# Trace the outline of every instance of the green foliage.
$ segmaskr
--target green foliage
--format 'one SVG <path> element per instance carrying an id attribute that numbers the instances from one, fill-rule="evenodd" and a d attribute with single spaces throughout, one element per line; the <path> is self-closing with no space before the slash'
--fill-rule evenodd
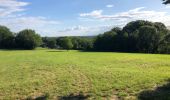
<path id="1" fill-rule="evenodd" d="M 68 39 L 72 41 L 69 42 L 71 42 L 71 46 L 72 48 L 70 49 L 79 50 L 92 50 L 93 48 L 93 38 L 85 37 L 61 37 L 57 38 L 57 47 L 60 48 L 66 49 L 64 46 L 65 44 L 68 40 Z M 64 41 L 65 43 L 63 43 Z"/>
<path id="2" fill-rule="evenodd" d="M 60 48 L 70 50 L 70 49 L 81 50 L 89 50 L 104 51 L 125 52 L 132 52 L 153 53 L 169 53 L 169 43 L 167 39 L 168 35 L 170 32 L 164 24 L 159 22 L 155 22 L 155 23 L 148 21 L 140 20 L 136 20 L 138 21 L 133 21 L 124 26 L 123 29 L 116 27 L 107 32 L 103 34 L 98 35 L 95 39 L 91 39 L 90 37 L 82 38 L 84 37 L 65 37 L 55 38 L 56 37 L 48 38 L 47 37 L 43 38 L 43 42 L 42 47 L 46 47 L 54 49 L 55 48 Z M 18 33 L 16 37 L 11 33 L 9 29 L 3 26 L 0 26 L 0 48 L 13 48 L 17 46 L 17 48 L 26 49 L 33 49 L 41 44 L 41 37 L 32 30 L 24 30 Z"/>
<path id="3" fill-rule="evenodd" d="M 56 48 L 56 40 L 49 40 L 47 43 L 47 47 L 52 49 Z"/>
<path id="4" fill-rule="evenodd" d="M 72 38 L 66 37 L 62 39 L 61 46 L 63 49 L 69 50 L 73 48 L 73 45 L 71 39 Z"/>
<path id="5" fill-rule="evenodd" d="M 114 28 L 110 31 L 106 32 L 102 35 L 99 35 L 96 39 L 94 43 L 94 46 L 95 50 L 104 51 L 125 51 L 127 47 L 126 48 L 127 37 L 127 33 L 123 33 L 121 29 L 116 27 L 117 28 Z"/>
<path id="6" fill-rule="evenodd" d="M 170 34 L 169 34 L 166 36 L 165 37 L 160 43 L 158 50 L 159 53 L 165 53 L 170 54 Z"/>
<path id="7" fill-rule="evenodd" d="M 88 38 L 72 37 L 74 38 L 70 38 L 72 39 L 73 49 L 78 50 L 91 50 L 93 47 L 93 40 Z"/>
<path id="8" fill-rule="evenodd" d="M 165 37 L 169 32 L 169 31 L 163 23 L 155 22 L 157 23 L 149 22 L 150 21 L 136 20 L 138 21 L 133 21 L 127 24 L 122 30 L 119 28 L 114 28 L 110 31 L 106 32 L 103 34 L 98 36 L 95 41 L 94 44 L 94 49 L 98 51 L 107 51 L 130 52 L 134 52 L 153 53 L 161 53 L 158 51 L 161 51 L 161 46 L 162 48 L 162 49 L 166 49 L 165 48 L 166 45 L 168 48 L 167 41 L 165 44 Z M 162 50 L 162 52 L 165 51 L 165 50 Z M 159 45 L 161 44 L 162 46 Z M 161 42 L 162 40 L 162 44 Z M 164 43 L 163 41 L 164 40 Z M 167 51 L 166 52 L 167 54 Z"/>
<path id="9" fill-rule="evenodd" d="M 14 36 L 10 30 L 6 27 L 4 26 L 0 26 L 0 48 L 4 48 L 2 49 L 7 48 L 12 48 L 13 47 L 15 43 L 14 44 L 15 40 L 14 42 Z"/>
<path id="10" fill-rule="evenodd" d="M 112 51 L 113 49 L 114 43 L 114 39 L 116 35 L 116 32 L 112 31 L 108 31 L 110 32 L 106 32 L 102 35 L 99 35 L 96 39 L 94 43 L 94 46 L 95 50 L 104 51 Z"/>
<path id="11" fill-rule="evenodd" d="M 158 38 L 157 40 L 158 36 L 157 36 L 158 34 L 156 28 L 151 26 L 143 26 L 142 28 L 141 26 L 138 32 L 139 36 L 137 43 L 138 42 L 137 44 L 139 52 L 150 53 L 156 53 L 157 51 L 157 49 L 159 42 Z"/>
<path id="12" fill-rule="evenodd" d="M 57 42 L 55 38 L 51 38 L 45 37 L 46 38 L 42 38 L 43 42 L 44 43 L 40 46 L 45 47 L 52 49 L 58 48 L 57 47 Z"/>
<path id="13" fill-rule="evenodd" d="M 42 42 L 41 37 L 32 30 L 28 30 L 28 29 L 22 31 L 17 34 L 13 34 L 8 28 L 4 26 L 0 26 L 0 49 L 33 49 L 40 45 Z"/>
<path id="14" fill-rule="evenodd" d="M 36 34 L 34 30 L 27 29 L 22 31 L 21 31 L 17 34 L 16 39 L 16 41 L 18 48 L 25 49 L 35 49 L 36 47 L 41 45 L 42 41 L 41 37 L 37 34 Z"/>
<path id="15" fill-rule="evenodd" d="M 145 26 L 153 26 L 153 23 L 148 21 L 138 20 L 136 21 L 129 22 L 126 26 L 125 24 L 125 26 L 122 31 L 123 31 L 123 32 L 128 34 L 128 39 L 127 44 L 128 50 L 126 51 L 133 52 L 138 52 L 137 43 L 139 35 L 138 37 L 138 31 L 140 27 Z"/>

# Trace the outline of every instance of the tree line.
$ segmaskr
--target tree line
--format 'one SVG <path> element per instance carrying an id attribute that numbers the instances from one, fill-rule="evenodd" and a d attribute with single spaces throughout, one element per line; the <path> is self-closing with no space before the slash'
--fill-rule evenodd
<path id="1" fill-rule="evenodd" d="M 34 30 L 26 29 L 17 33 L 15 33 L 11 32 L 8 28 L 4 26 L 0 26 L 0 49 L 34 49 L 39 46 L 47 48 L 56 49 L 64 49 L 69 50 L 71 49 L 76 50 L 97 51 L 103 51 L 108 52 L 106 51 L 119 52 L 129 52 L 150 53 L 165 53 L 170 54 L 170 32 L 164 24 L 159 22 L 153 22 L 141 20 L 136 20 L 138 21 L 132 21 L 127 24 L 122 28 L 116 27 L 112 29 L 111 30 L 97 36 L 91 37 L 43 37 L 41 38 Z"/>
<path id="2" fill-rule="evenodd" d="M 167 28 L 163 23 L 155 22 L 155 23 L 147 21 L 139 20 L 130 22 L 126 25 L 122 29 L 117 27 L 105 33 L 98 36 L 94 42 L 94 50 L 99 51 L 107 51 L 124 52 L 132 52 L 151 53 L 170 53 L 170 32 Z"/>
<path id="3" fill-rule="evenodd" d="M 141 20 L 136 20 L 138 21 L 134 21 L 130 22 L 122 28 L 116 27 L 107 32 L 104 33 L 97 36 L 93 38 L 88 37 L 84 38 L 80 37 L 70 37 L 50 38 L 43 38 L 43 47 L 54 48 L 67 49 L 67 50 L 71 49 L 80 50 L 101 51 L 110 52 L 127 52 L 146 53 L 170 53 L 170 32 L 164 24 L 159 22 L 153 22 Z"/>
<path id="4" fill-rule="evenodd" d="M 52 49 L 64 49 L 71 50 L 69 49 L 78 50 L 92 50 L 93 48 L 93 43 L 94 37 L 60 37 L 56 38 L 52 37 L 44 37 L 42 38 L 43 44 L 40 46 Z"/>
<path id="5" fill-rule="evenodd" d="M 40 36 L 40 35 L 37 34 L 34 30 L 26 29 L 21 31 L 17 33 L 14 33 L 10 31 L 10 29 L 4 26 L 0 26 L 0 49 L 34 49 L 39 46 L 40 46 L 41 42 L 42 44 L 42 40 Z"/>

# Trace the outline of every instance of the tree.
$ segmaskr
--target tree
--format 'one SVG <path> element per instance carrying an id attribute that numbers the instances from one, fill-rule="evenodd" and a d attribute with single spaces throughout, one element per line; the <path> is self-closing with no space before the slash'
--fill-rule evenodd
<path id="1" fill-rule="evenodd" d="M 109 32 L 106 32 L 103 34 L 98 35 L 98 36 L 95 41 L 94 44 L 94 49 L 98 51 L 113 51 L 114 47 L 114 39 L 116 35 L 116 32 L 111 31 L 107 31 Z"/>
<path id="2" fill-rule="evenodd" d="M 156 53 L 157 51 L 157 49 L 159 42 L 158 38 L 157 40 L 158 34 L 156 28 L 151 26 L 142 26 L 139 30 L 139 34 L 138 32 L 139 36 L 137 45 L 139 52 L 150 53 Z"/>
<path id="3" fill-rule="evenodd" d="M 132 52 L 138 52 L 137 43 L 139 35 L 138 37 L 138 31 L 140 27 L 148 25 L 146 26 L 151 26 L 155 25 L 151 22 L 142 20 L 136 20 L 138 21 L 133 21 L 128 23 L 123 29 L 123 33 L 127 33 L 127 37 L 128 37 L 127 41 L 127 45 L 128 49 L 127 51 Z"/>
<path id="4" fill-rule="evenodd" d="M 15 47 L 14 46 L 14 36 L 10 30 L 9 28 L 8 30 L 8 28 L 4 26 L 0 26 L 0 48 L 6 48 L 4 49 L 9 48 Z"/>
<path id="5" fill-rule="evenodd" d="M 93 39 L 92 39 L 88 37 L 73 37 L 72 36 L 71 41 L 72 39 L 73 49 L 78 50 L 91 50 L 93 47 Z"/>
<path id="6" fill-rule="evenodd" d="M 127 33 L 123 32 L 122 33 L 122 29 L 118 27 L 114 27 L 116 28 L 111 29 L 111 31 L 106 32 L 103 34 L 98 36 L 95 41 L 94 44 L 94 48 L 95 50 L 104 51 L 120 51 L 125 52 L 127 47 L 126 48 L 127 40 Z"/>
<path id="7" fill-rule="evenodd" d="M 128 34 L 128 38 L 127 43 L 129 53 L 130 52 L 136 52 L 141 51 L 138 49 L 140 49 L 138 45 L 139 41 L 141 38 L 141 34 L 144 34 L 142 33 L 138 31 L 140 30 L 141 32 L 140 28 L 143 27 L 145 28 L 148 29 L 148 30 L 144 31 L 144 29 L 141 30 L 143 31 L 146 33 L 143 33 L 147 36 L 143 36 L 145 39 L 145 37 L 148 38 L 147 35 L 147 34 L 146 31 L 150 32 L 150 29 L 149 29 L 148 26 L 152 27 L 154 27 L 156 29 L 156 33 L 154 38 L 157 39 L 154 41 L 156 41 L 154 45 L 155 45 L 154 48 L 154 50 L 156 50 L 158 47 L 160 40 L 162 40 L 162 39 L 168 32 L 168 30 L 164 24 L 159 22 L 154 23 L 152 22 L 140 20 L 136 20 L 138 21 L 133 21 L 129 23 L 123 28 L 123 32 Z M 156 53 L 154 52 L 156 51 L 153 52 L 152 50 L 152 53 Z M 143 26 L 147 26 L 147 27 L 145 27 Z M 140 34 L 140 35 L 139 37 L 139 32 Z M 150 34 L 149 32 L 148 34 Z"/>
<path id="8" fill-rule="evenodd" d="M 43 43 L 42 43 L 41 47 L 48 48 L 52 49 L 57 48 L 57 41 L 55 37 L 43 37 L 42 40 Z"/>
<path id="9" fill-rule="evenodd" d="M 35 49 L 38 45 L 39 47 L 42 41 L 41 37 L 37 34 L 36 34 L 34 30 L 26 29 L 24 30 L 19 32 L 16 37 L 16 41 L 18 48 L 25 49 Z"/>
<path id="10" fill-rule="evenodd" d="M 51 40 L 47 40 L 47 47 L 53 49 L 57 47 L 56 44 L 57 44 L 55 39 L 49 39 Z"/>
<path id="11" fill-rule="evenodd" d="M 61 46 L 63 49 L 69 50 L 73 48 L 73 45 L 71 39 L 72 38 L 66 37 L 62 39 Z"/>
<path id="12" fill-rule="evenodd" d="M 82 38 L 78 37 L 74 37 L 72 38 L 71 38 L 73 46 L 73 49 L 77 50 L 81 50 L 83 48 L 81 44 L 82 44 Z"/>
<path id="13" fill-rule="evenodd" d="M 170 0 L 163 0 L 163 4 L 169 4 L 170 2 Z"/>
<path id="14" fill-rule="evenodd" d="M 115 32 L 116 32 L 116 34 L 114 38 L 114 48 L 113 46 L 114 51 L 125 52 L 127 49 L 127 36 L 128 36 L 126 32 L 123 32 L 121 28 L 117 27 L 114 28 L 110 31 Z"/>
<path id="15" fill-rule="evenodd" d="M 164 39 L 160 42 L 158 50 L 159 53 L 163 53 L 170 54 L 170 34 L 169 34 L 167 35 L 166 35 Z"/>

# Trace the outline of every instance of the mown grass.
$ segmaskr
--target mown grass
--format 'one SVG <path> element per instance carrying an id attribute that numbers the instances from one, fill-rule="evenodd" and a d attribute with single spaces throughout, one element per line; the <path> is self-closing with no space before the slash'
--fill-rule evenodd
<path id="1" fill-rule="evenodd" d="M 51 50 L 44 49 L 40 50 L 36 50 L 32 51 L 22 50 L 11 51 L 1 50 L 0 53 L 0 99 L 7 99 L 11 100 L 18 99 L 32 99 L 41 98 L 54 99 L 75 98 L 94 99 L 98 100 L 103 99 L 115 99 L 119 98 L 126 99 L 138 99 L 138 94 L 143 91 L 149 89 L 165 84 L 170 77 L 170 55 L 148 54 L 141 54 L 102 52 L 90 52 L 68 51 Z"/>

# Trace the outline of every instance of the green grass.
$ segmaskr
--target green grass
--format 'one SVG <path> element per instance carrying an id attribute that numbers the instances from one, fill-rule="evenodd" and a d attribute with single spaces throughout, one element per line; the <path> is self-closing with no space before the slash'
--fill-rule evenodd
<path id="1" fill-rule="evenodd" d="M 88 52 L 70 51 L 62 51 L 42 49 L 41 50 L 27 51 L 28 50 L 9 51 L 1 50 L 0 53 L 0 99 L 7 99 L 11 100 L 18 99 L 31 99 L 45 96 L 49 99 L 59 99 L 59 97 L 65 98 L 71 94 L 75 96 L 81 94 L 84 96 L 91 96 L 87 99 L 111 99 L 119 97 L 124 98 L 128 98 L 132 97 L 135 99 L 140 92 L 147 89 L 151 89 L 156 86 L 161 85 L 166 83 L 166 80 L 170 79 L 170 55 L 141 54 L 119 53 Z"/>

